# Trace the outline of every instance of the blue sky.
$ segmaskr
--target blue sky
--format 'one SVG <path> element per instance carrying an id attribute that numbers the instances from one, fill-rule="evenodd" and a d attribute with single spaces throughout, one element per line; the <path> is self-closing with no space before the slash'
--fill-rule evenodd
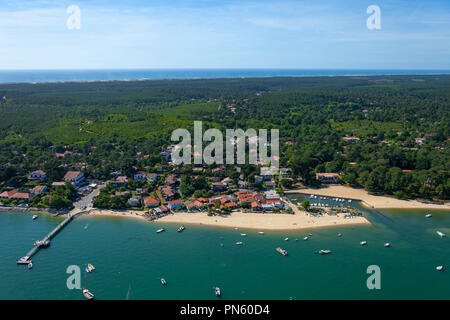
<path id="1" fill-rule="evenodd" d="M 388 69 L 450 69 L 450 0 L 420 1 L 408 0 L 368 1 L 341 0 L 273 1 L 264 0 L 254 1 L 242 0 L 238 1 L 198 0 L 137 1 L 95 0 L 90 1 L 66 0 L 0 0 L 0 69 L 84 69 L 121 68 L 325 68 Z M 366 26 L 367 15 L 366 10 L 369 5 L 378 5 L 381 10 L 381 30 L 369 30 Z M 78 5 L 81 10 L 81 29 L 71 31 L 65 26 L 69 15 L 66 10 L 69 5 Z"/>

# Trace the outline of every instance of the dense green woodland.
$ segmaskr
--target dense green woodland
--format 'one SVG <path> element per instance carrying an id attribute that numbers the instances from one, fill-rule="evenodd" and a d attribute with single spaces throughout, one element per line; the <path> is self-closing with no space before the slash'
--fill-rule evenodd
<path id="1" fill-rule="evenodd" d="M 161 147 L 170 144 L 170 135 L 174 129 L 182 127 L 192 129 L 194 120 L 203 120 L 204 128 L 280 128 L 281 167 L 291 167 L 296 175 L 307 185 L 316 185 L 315 172 L 339 172 L 344 183 L 362 186 L 371 192 L 392 194 L 400 198 L 416 197 L 445 200 L 450 198 L 450 142 L 450 76 L 439 75 L 415 76 L 307 77 L 291 78 L 287 77 L 231 79 L 88 82 L 31 84 L 0 84 L 0 96 L 6 96 L 0 103 L 0 188 L 23 186 L 26 182 L 25 176 L 30 170 L 43 169 L 52 181 L 60 180 L 68 168 L 86 165 L 85 174 L 105 179 L 111 171 L 121 169 L 126 175 L 132 175 L 137 169 L 153 167 L 165 161 L 160 157 Z M 347 135 L 359 137 L 359 141 L 347 144 L 342 138 Z M 65 153 L 65 157 L 56 157 L 54 153 Z M 416 138 L 424 139 L 419 143 Z"/>

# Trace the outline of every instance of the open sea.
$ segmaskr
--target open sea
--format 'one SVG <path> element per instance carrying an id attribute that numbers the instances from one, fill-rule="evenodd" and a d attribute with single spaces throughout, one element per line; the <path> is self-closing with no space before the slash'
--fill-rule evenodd
<path id="1" fill-rule="evenodd" d="M 211 78 L 261 77 L 292 76 L 337 76 L 360 75 L 391 75 L 428 74 L 450 74 L 450 70 L 444 70 L 396 69 L 128 69 L 118 69 L 112 70 L 104 69 L 102 70 L 0 70 L 0 83 L 43 82 L 81 81 L 110 80 L 133 80 L 156 79 L 188 79 Z"/>
<path id="2" fill-rule="evenodd" d="M 223 299 L 450 299 L 450 210 L 367 210 L 354 203 L 373 224 L 369 226 L 350 226 L 294 231 L 265 231 L 265 235 L 259 235 L 256 230 L 240 230 L 212 227 L 187 225 L 183 233 L 176 232 L 178 225 L 154 223 L 118 217 L 80 217 L 75 219 L 53 239 L 49 248 L 40 250 L 33 258 L 33 270 L 15 261 L 30 250 L 34 241 L 41 238 L 63 219 L 43 213 L 34 221 L 31 213 L 0 212 L 0 250 L 1 264 L 0 299 L 84 299 L 80 290 L 67 288 L 66 283 L 68 276 L 66 270 L 69 265 L 78 265 L 81 269 L 81 283 L 92 291 L 97 299 L 216 299 L 213 287 L 220 286 Z M 381 272 L 381 290 L 367 289 L 367 268 L 371 265 L 379 265 Z M 85 276 L 84 269 L 89 262 L 97 269 Z M 285 257 L 276 252 L 275 248 L 280 246 L 290 253 Z M 325 255 L 314 254 L 321 249 L 331 249 L 333 254 Z M 159 235 L 155 231 L 163 225 L 167 230 Z M 436 230 L 446 233 L 447 237 L 442 238 L 437 235 Z M 307 242 L 301 239 L 311 231 L 312 235 Z M 167 286 L 160 284 L 161 277 L 166 278 Z M 425 219 L 425 213 L 433 213 L 433 218 Z M 442 264 L 445 269 L 440 272 L 435 269 Z M 243 241 L 244 245 L 236 246 L 235 241 Z M 392 244 L 388 249 L 382 245 L 387 242 Z M 359 245 L 362 240 L 368 241 L 366 246 Z M 247 237 L 239 236 L 242 232 L 247 233 Z M 298 201 L 302 196 L 292 196 Z"/>

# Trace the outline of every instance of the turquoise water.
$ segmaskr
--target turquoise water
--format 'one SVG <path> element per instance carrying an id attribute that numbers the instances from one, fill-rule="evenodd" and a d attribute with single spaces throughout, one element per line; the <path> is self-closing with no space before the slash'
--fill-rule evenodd
<path id="1" fill-rule="evenodd" d="M 158 235 L 155 231 L 162 225 L 144 221 L 115 217 L 81 217 L 74 220 L 52 240 L 50 248 L 41 250 L 33 258 L 34 269 L 16 265 L 15 261 L 30 249 L 34 240 L 41 238 L 62 220 L 42 213 L 34 222 L 29 213 L 0 212 L 0 245 L 1 266 L 0 299 L 83 299 L 81 291 L 66 289 L 66 268 L 70 265 L 79 265 L 83 271 L 87 263 L 92 263 L 97 269 L 86 277 L 88 286 L 98 299 L 164 299 L 215 299 L 213 287 L 219 286 L 225 299 L 450 299 L 450 238 L 440 238 L 436 233 L 436 229 L 450 235 L 450 211 L 433 211 L 433 218 L 426 219 L 424 210 L 395 210 L 365 211 L 365 215 L 374 224 L 370 226 L 340 227 L 302 231 L 266 231 L 264 235 L 258 235 L 256 230 L 239 230 L 188 225 L 184 232 L 176 233 L 177 225 L 165 223 L 166 231 Z M 366 286 L 367 267 L 374 264 L 381 267 L 381 290 L 368 290 Z M 331 249 L 333 254 L 321 256 L 313 253 L 321 249 Z M 285 258 L 274 250 L 279 246 L 287 250 L 290 254 Z M 447 269 L 441 273 L 434 269 L 438 265 L 444 265 Z M 310 231 L 314 235 L 307 241 L 300 240 Z M 168 284 L 164 288 L 159 281 L 163 276 Z M 235 245 L 235 241 L 244 241 L 243 247 Z M 364 247 L 358 243 L 365 239 L 368 244 Z M 384 242 L 390 242 L 393 247 L 385 248 Z M 247 237 L 240 236 L 241 231 L 247 233 Z"/>
<path id="2" fill-rule="evenodd" d="M 114 69 L 110 70 L 106 69 L 98 70 L 0 70 L 0 83 L 17 82 L 43 82 L 66 81 L 120 80 L 159 79 L 182 79 L 209 78 L 248 77 L 292 76 L 326 76 L 335 75 L 339 76 L 350 75 L 390 75 L 394 74 L 398 75 L 419 74 L 449 74 L 450 70 L 392 69 Z"/>

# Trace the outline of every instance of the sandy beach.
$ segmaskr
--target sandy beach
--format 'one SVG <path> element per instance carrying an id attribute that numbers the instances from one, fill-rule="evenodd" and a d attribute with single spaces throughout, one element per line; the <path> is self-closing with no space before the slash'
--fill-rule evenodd
<path id="1" fill-rule="evenodd" d="M 336 185 L 331 185 L 322 188 L 316 189 L 311 188 L 291 190 L 285 191 L 285 193 L 294 193 L 311 194 L 323 196 L 345 198 L 357 200 L 361 200 L 362 204 L 370 208 L 381 209 L 445 209 L 450 210 L 450 204 L 448 203 L 442 205 L 436 204 L 423 203 L 416 200 L 401 200 L 391 197 L 370 195 L 366 190 L 357 188 L 352 188 L 348 186 Z"/>
<path id="2" fill-rule="evenodd" d="M 341 214 L 334 216 L 325 215 L 321 217 L 310 217 L 305 212 L 295 208 L 295 214 L 279 214 L 257 213 L 248 213 L 240 211 L 233 211 L 230 215 L 218 216 L 208 216 L 206 212 L 197 212 L 193 213 L 183 212 L 179 212 L 154 220 L 155 223 L 166 223 L 189 224 L 235 228 L 239 228 L 269 230 L 287 230 L 306 229 L 322 227 L 328 227 L 346 225 L 371 224 L 366 218 L 362 217 L 346 218 Z M 102 210 L 94 209 L 85 215 L 94 216 L 109 216 L 141 219 L 145 220 L 142 211 L 124 211 Z"/>

